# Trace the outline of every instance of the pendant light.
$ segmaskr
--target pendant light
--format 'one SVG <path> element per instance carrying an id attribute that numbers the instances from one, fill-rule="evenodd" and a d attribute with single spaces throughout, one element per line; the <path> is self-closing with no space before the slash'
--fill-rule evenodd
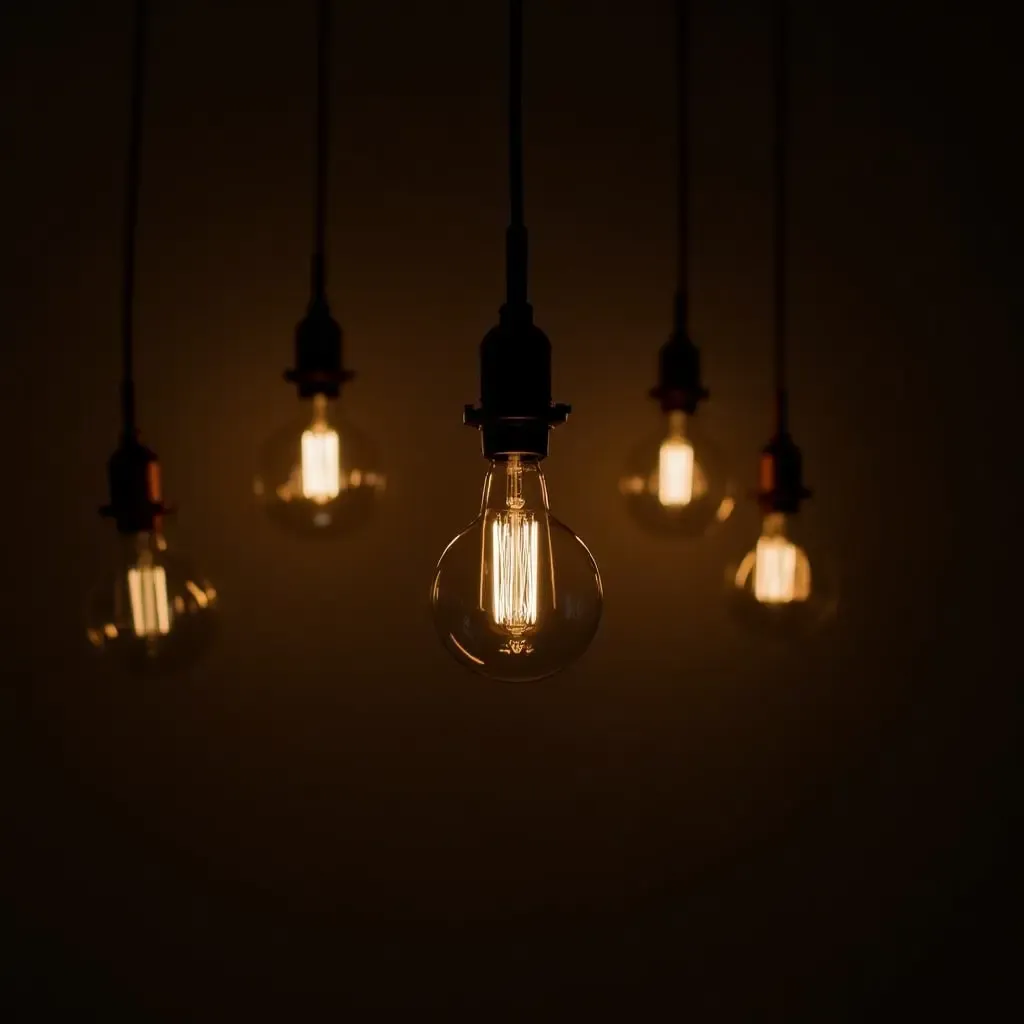
<path id="1" fill-rule="evenodd" d="M 178 667 L 194 660 L 205 650 L 213 634 L 216 594 L 211 584 L 195 574 L 168 547 L 163 522 L 170 509 L 163 504 L 157 455 L 140 442 L 137 428 L 134 373 L 135 274 L 143 107 L 148 23 L 148 2 L 136 0 L 131 111 L 127 167 L 121 333 L 122 342 L 121 443 L 108 461 L 109 503 L 100 510 L 103 516 L 113 519 L 121 541 L 113 572 L 95 588 L 90 598 L 87 616 L 87 636 L 95 648 L 121 660 L 129 668 L 146 671 Z"/>
<path id="2" fill-rule="evenodd" d="M 678 538 L 694 538 L 706 534 L 714 525 L 727 519 L 734 506 L 734 486 L 719 448 L 708 437 L 696 415 L 700 404 L 710 396 L 702 381 L 700 351 L 689 334 L 689 172 L 689 54 L 690 4 L 684 0 L 675 3 L 676 35 L 675 57 L 677 104 L 677 250 L 673 331 L 659 352 L 657 385 L 648 393 L 659 405 L 659 425 L 631 451 L 619 486 L 630 515 L 639 525 L 650 532 Z"/>
<path id="3" fill-rule="evenodd" d="M 774 225 L 774 356 L 775 434 L 761 452 L 759 482 L 755 495 L 762 517 L 761 536 L 737 566 L 729 568 L 727 580 L 737 614 L 743 622 L 780 634 L 803 633 L 825 622 L 836 608 L 834 585 L 826 563 L 819 557 L 812 558 L 802 535 L 803 505 L 812 495 L 804 482 L 801 452 L 790 434 L 787 377 L 787 194 L 789 93 L 788 72 L 788 14 L 786 0 L 778 0 L 776 28 L 774 173 L 775 179 Z"/>
<path id="4" fill-rule="evenodd" d="M 442 641 L 458 662 L 488 677 L 509 682 L 532 682 L 548 677 L 572 663 L 585 651 L 598 629 L 604 595 L 597 565 L 584 543 L 549 512 L 547 484 L 539 463 L 548 455 L 550 429 L 566 421 L 571 407 L 551 402 L 551 342 L 535 324 L 527 290 L 527 233 L 524 219 L 522 163 L 522 0 L 509 0 L 509 159 L 510 219 L 506 234 L 506 297 L 497 325 L 484 338 L 480 347 L 480 405 L 465 407 L 464 423 L 480 431 L 483 455 L 489 461 L 478 517 L 448 545 L 439 562 L 432 589 L 433 618 Z"/>
<path id="5" fill-rule="evenodd" d="M 311 265 L 311 291 L 306 314 L 295 330 L 295 366 L 284 373 L 285 379 L 296 387 L 298 398 L 312 407 L 281 428 L 263 445 L 253 491 L 275 522 L 301 536 L 334 537 L 365 522 L 371 516 L 386 483 L 377 465 L 374 447 L 360 431 L 336 414 L 333 406 L 340 398 L 343 385 L 354 378 L 354 372 L 344 366 L 343 332 L 331 313 L 326 294 L 326 249 L 329 112 L 328 53 L 331 33 L 329 0 L 317 0 L 317 22 L 314 243 Z"/>

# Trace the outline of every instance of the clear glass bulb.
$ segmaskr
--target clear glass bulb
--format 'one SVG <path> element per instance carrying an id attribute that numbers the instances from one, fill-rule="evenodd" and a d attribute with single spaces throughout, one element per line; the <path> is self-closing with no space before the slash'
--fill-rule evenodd
<path id="1" fill-rule="evenodd" d="M 267 442 L 261 454 L 259 470 L 254 480 L 254 492 L 275 522 L 297 534 L 327 537 L 355 528 L 371 518 L 377 502 L 383 493 L 386 480 L 378 465 L 374 448 L 360 432 L 342 419 L 332 416 L 328 401 L 323 395 L 313 397 L 311 417 L 288 423 Z"/>
<path id="2" fill-rule="evenodd" d="M 811 632 L 834 616 L 838 604 L 834 573 L 826 560 L 808 553 L 808 545 L 801 536 L 802 516 L 773 512 L 764 515 L 761 533 L 754 547 L 736 564 L 729 567 L 726 581 L 734 612 L 740 623 L 782 634 Z"/>
<path id="3" fill-rule="evenodd" d="M 135 671 L 156 672 L 185 667 L 201 658 L 215 634 L 217 593 L 208 580 L 192 571 L 185 561 L 171 553 L 162 531 L 156 530 L 121 537 L 114 570 L 93 589 L 87 612 L 86 633 L 93 647 Z"/>
<path id="4" fill-rule="evenodd" d="M 536 459 L 513 455 L 504 461 L 492 461 L 484 482 L 480 514 L 445 550 L 439 561 L 432 589 L 433 618 L 441 640 L 457 661 L 480 673 L 503 682 L 533 682 L 551 676 L 578 659 L 588 647 L 600 623 L 604 595 L 597 565 L 582 540 L 550 514 L 545 478 Z"/>
<path id="5" fill-rule="evenodd" d="M 701 536 L 729 517 L 735 505 L 735 489 L 718 448 L 705 437 L 696 417 L 688 417 L 682 411 L 672 411 L 667 414 L 658 432 L 642 441 L 630 454 L 625 473 L 620 480 L 620 489 L 630 513 L 636 522 L 652 532 L 687 537 Z"/>

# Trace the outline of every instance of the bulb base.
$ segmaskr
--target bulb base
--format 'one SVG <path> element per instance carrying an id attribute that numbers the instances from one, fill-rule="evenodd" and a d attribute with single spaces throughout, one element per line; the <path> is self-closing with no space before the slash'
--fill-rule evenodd
<path id="1" fill-rule="evenodd" d="M 331 314 L 326 299 L 315 298 L 308 307 L 307 314 L 297 326 L 295 334 L 295 366 L 283 372 L 285 380 L 296 385 L 300 399 L 307 399 L 319 394 L 332 399 L 338 397 L 343 385 L 355 377 L 355 372 L 344 368 L 343 353 L 343 331 Z"/>
<path id="2" fill-rule="evenodd" d="M 694 415 L 701 401 L 709 399 L 709 392 L 702 383 L 700 351 L 683 328 L 677 328 L 659 351 L 657 385 L 649 391 L 649 397 L 658 401 L 663 412 L 683 412 L 688 415 Z"/>
<path id="3" fill-rule="evenodd" d="M 173 511 L 162 502 L 159 460 L 155 453 L 138 441 L 135 436 L 126 437 L 108 461 L 109 503 L 98 510 L 103 517 L 114 519 L 118 532 L 124 534 L 151 532 L 159 528 L 162 517 Z"/>
<path id="4" fill-rule="evenodd" d="M 480 347 L 481 400 L 479 406 L 465 406 L 464 424 L 480 430 L 483 456 L 489 459 L 515 454 L 544 458 L 549 454 L 549 431 L 566 420 L 572 408 L 567 404 L 551 402 L 551 347 L 549 339 L 533 322 L 531 306 L 527 303 L 502 306 L 499 322 L 484 338 Z"/>
<path id="5" fill-rule="evenodd" d="M 761 508 L 763 514 L 777 513 L 794 514 L 799 511 L 801 503 L 812 496 L 812 491 L 805 486 L 803 480 L 801 451 L 787 432 L 780 432 L 762 449 L 759 467 L 759 485 L 753 496 Z"/>

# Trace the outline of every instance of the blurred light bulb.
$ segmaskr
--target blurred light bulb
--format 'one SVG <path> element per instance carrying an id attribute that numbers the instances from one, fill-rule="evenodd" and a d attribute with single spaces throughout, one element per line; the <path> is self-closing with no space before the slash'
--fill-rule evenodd
<path id="1" fill-rule="evenodd" d="M 805 551 L 787 539 L 785 516 L 779 512 L 765 516 L 761 535 L 754 550 L 748 553 L 737 571 L 736 585 L 741 588 L 747 586 L 747 577 L 753 572 L 752 588 L 755 599 L 764 604 L 780 604 L 807 600 L 811 593 L 811 573 L 810 564 Z"/>
<path id="2" fill-rule="evenodd" d="M 672 410 L 667 415 L 667 422 L 656 436 L 641 442 L 631 454 L 626 472 L 620 480 L 620 491 L 624 496 L 628 510 L 639 524 L 653 532 L 687 536 L 699 536 L 729 517 L 734 507 L 734 488 L 715 446 L 704 439 L 696 425 L 696 418 L 688 418 L 683 411 Z"/>
<path id="3" fill-rule="evenodd" d="M 328 425 L 326 418 L 326 398 L 320 394 L 314 397 L 314 415 L 312 425 L 303 432 L 301 443 L 302 496 L 318 504 L 324 504 L 339 495 L 341 487 L 341 462 L 340 441 L 338 433 Z"/>
<path id="4" fill-rule="evenodd" d="M 163 567 L 151 565 L 151 558 L 147 557 L 145 562 L 141 560 L 137 567 L 128 569 L 128 584 L 134 633 L 139 637 L 165 635 L 171 631 L 171 613 L 168 596 L 166 573 Z"/>
<path id="5" fill-rule="evenodd" d="M 313 398 L 312 420 L 287 424 L 264 445 L 253 491 L 275 521 L 294 532 L 308 535 L 331 536 L 361 524 L 370 518 L 385 487 L 385 476 L 378 468 L 374 448 L 359 431 L 340 420 L 330 421 L 328 398 L 318 393 Z"/>
<path id="6" fill-rule="evenodd" d="M 838 604 L 834 577 L 820 558 L 814 558 L 814 571 L 806 545 L 793 536 L 804 516 L 786 515 L 780 512 L 768 512 L 763 518 L 761 533 L 755 545 L 727 574 L 727 586 L 733 597 L 735 611 L 741 621 L 779 633 L 805 633 L 815 629 L 834 615 Z"/>
<path id="7" fill-rule="evenodd" d="M 659 452 L 658 499 L 663 506 L 684 506 L 689 504 L 694 496 L 695 461 L 693 447 L 685 438 L 685 415 L 681 412 L 672 412 L 669 417 L 669 434 L 662 442 Z M 698 482 L 703 486 L 703 479 Z"/>
<path id="8" fill-rule="evenodd" d="M 120 658 L 131 668 L 149 671 L 180 667 L 199 659 L 214 636 L 214 617 L 217 595 L 213 586 L 169 552 L 164 533 L 155 530 L 122 536 L 120 553 L 114 571 L 93 590 L 87 617 L 87 637 L 96 649 Z"/>
<path id="9" fill-rule="evenodd" d="M 484 484 L 480 516 L 448 545 L 438 564 L 432 592 L 434 621 L 442 640 L 457 660 L 485 675 L 505 681 L 535 681 L 554 674 L 576 660 L 586 650 L 599 625 L 604 595 L 597 566 L 583 542 L 549 513 L 546 482 L 536 460 L 514 455 L 492 462 Z"/>

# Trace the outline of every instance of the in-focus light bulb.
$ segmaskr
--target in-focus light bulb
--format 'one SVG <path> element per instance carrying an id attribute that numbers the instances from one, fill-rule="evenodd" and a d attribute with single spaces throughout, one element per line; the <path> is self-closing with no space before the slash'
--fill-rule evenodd
<path id="1" fill-rule="evenodd" d="M 293 532 L 309 536 L 332 536 L 362 524 L 371 517 L 385 487 L 385 477 L 378 467 L 376 453 L 367 439 L 352 426 L 334 417 L 327 398 L 319 393 L 312 398 L 312 418 L 286 425 L 267 442 L 261 454 L 260 467 L 254 481 L 254 492 L 274 520 Z"/>
<path id="2" fill-rule="evenodd" d="M 546 482 L 536 459 L 513 455 L 492 462 L 485 480 L 480 514 L 474 522 L 448 545 L 438 564 L 432 591 L 434 621 L 443 642 L 457 660 L 482 674 L 507 682 L 537 681 L 564 669 L 585 651 L 597 630 L 603 605 L 603 592 L 597 565 L 583 542 L 549 513 Z"/>
<path id="3" fill-rule="evenodd" d="M 728 518 L 734 507 L 734 488 L 717 449 L 702 436 L 695 417 L 688 418 L 684 412 L 673 410 L 668 413 L 658 434 L 643 441 L 631 454 L 626 472 L 620 480 L 620 489 L 630 513 L 639 524 L 653 532 L 693 537 L 701 535 Z"/>
<path id="4" fill-rule="evenodd" d="M 121 660 L 131 669 L 157 671 L 182 667 L 198 659 L 205 651 L 214 637 L 217 594 L 213 586 L 170 552 L 164 534 L 159 530 L 126 535 L 121 538 L 121 549 L 113 573 L 94 589 L 88 610 L 87 636 L 94 648 Z"/>

